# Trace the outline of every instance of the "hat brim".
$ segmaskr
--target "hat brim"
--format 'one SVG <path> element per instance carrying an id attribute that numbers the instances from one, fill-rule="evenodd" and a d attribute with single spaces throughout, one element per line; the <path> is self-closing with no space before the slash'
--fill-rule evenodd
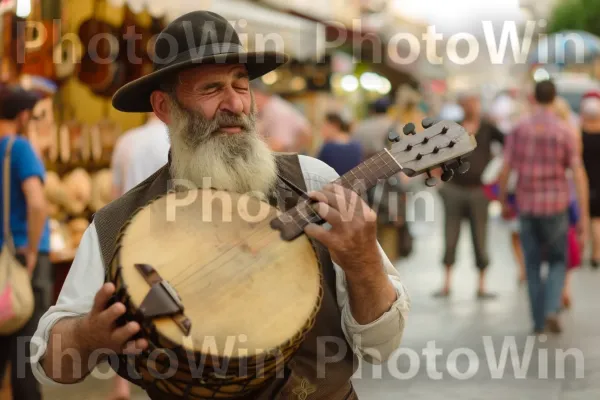
<path id="1" fill-rule="evenodd" d="M 112 104 L 115 109 L 125 112 L 151 112 L 153 109 L 150 100 L 150 96 L 152 92 L 159 89 L 159 85 L 165 81 L 165 77 L 179 71 L 197 66 L 208 64 L 242 64 L 246 65 L 250 80 L 260 77 L 286 63 L 290 59 L 286 54 L 277 52 L 249 52 L 247 53 L 225 53 L 207 57 L 191 58 L 185 60 L 159 69 L 147 75 L 126 84 L 117 90 L 112 99 Z"/>

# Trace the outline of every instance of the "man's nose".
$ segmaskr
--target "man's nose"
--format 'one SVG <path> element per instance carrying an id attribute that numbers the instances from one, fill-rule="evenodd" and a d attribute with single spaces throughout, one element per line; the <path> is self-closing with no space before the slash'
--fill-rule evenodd
<path id="1" fill-rule="evenodd" d="M 220 106 L 220 111 L 227 111 L 236 115 L 242 114 L 244 108 L 243 102 L 240 94 L 236 92 L 233 88 L 229 88 L 225 91 L 223 100 Z"/>

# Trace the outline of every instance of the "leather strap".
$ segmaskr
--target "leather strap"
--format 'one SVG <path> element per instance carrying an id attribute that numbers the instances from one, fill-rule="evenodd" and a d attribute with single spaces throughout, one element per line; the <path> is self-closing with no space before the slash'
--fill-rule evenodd
<path id="1" fill-rule="evenodd" d="M 8 247 L 13 256 L 16 252 L 10 228 L 10 177 L 11 157 L 11 153 L 15 138 L 12 136 L 9 137 L 5 152 L 3 178 L 3 201 L 4 205 L 3 210 L 3 232 L 4 242 Z"/>
<path id="2" fill-rule="evenodd" d="M 147 283 L 149 283 L 151 286 L 162 281 L 162 279 L 152 266 L 145 264 L 136 264 L 136 267 L 145 279 Z"/>

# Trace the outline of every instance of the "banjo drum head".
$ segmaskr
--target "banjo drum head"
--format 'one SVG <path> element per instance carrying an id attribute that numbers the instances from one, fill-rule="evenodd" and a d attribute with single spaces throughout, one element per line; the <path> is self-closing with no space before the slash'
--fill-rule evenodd
<path id="1" fill-rule="evenodd" d="M 123 283 L 126 287 L 133 307 L 137 310 L 151 288 L 134 264 L 149 264 L 175 290 L 184 306 L 184 313 L 191 322 L 191 331 L 187 337 L 170 317 L 155 318 L 153 322 L 159 334 L 171 342 L 190 351 L 218 357 L 253 357 L 278 349 L 303 331 L 314 317 L 320 303 L 321 275 L 317 257 L 308 238 L 304 235 L 289 243 L 280 239 L 279 232 L 270 227 L 270 221 L 280 213 L 277 209 L 254 197 L 235 193 L 204 189 L 185 192 L 173 192 L 159 198 L 137 212 L 125 227 L 120 238 L 119 261 Z"/>

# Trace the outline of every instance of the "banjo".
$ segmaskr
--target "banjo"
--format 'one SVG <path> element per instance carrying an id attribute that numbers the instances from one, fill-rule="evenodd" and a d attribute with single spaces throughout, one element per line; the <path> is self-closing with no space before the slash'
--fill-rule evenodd
<path id="1" fill-rule="evenodd" d="M 144 388 L 162 393 L 169 398 L 203 399 L 208 398 L 232 399 L 249 398 L 260 391 L 294 355 L 313 326 L 322 301 L 323 289 L 322 272 L 315 250 L 302 229 L 310 223 L 324 223 L 311 207 L 311 201 L 299 188 L 292 188 L 304 196 L 292 207 L 283 212 L 256 196 L 206 189 L 170 192 L 155 199 L 132 215 L 119 233 L 115 254 L 107 272 L 107 280 L 116 285 L 116 299 L 128 308 L 122 322 L 137 320 L 142 327 L 139 336 L 147 338 L 150 348 L 133 358 L 128 357 L 128 369 L 136 373 Z M 400 172 L 412 177 L 427 173 L 427 186 L 436 183 L 429 171 L 441 165 L 443 182 L 451 179 L 455 171 L 466 173 L 469 164 L 461 158 L 476 148 L 476 139 L 455 122 L 427 119 L 421 122 L 424 130 L 417 134 L 413 123 L 406 125 L 401 134 L 392 131 L 389 136 L 391 145 L 338 179 L 336 183 L 361 192 Z"/>

